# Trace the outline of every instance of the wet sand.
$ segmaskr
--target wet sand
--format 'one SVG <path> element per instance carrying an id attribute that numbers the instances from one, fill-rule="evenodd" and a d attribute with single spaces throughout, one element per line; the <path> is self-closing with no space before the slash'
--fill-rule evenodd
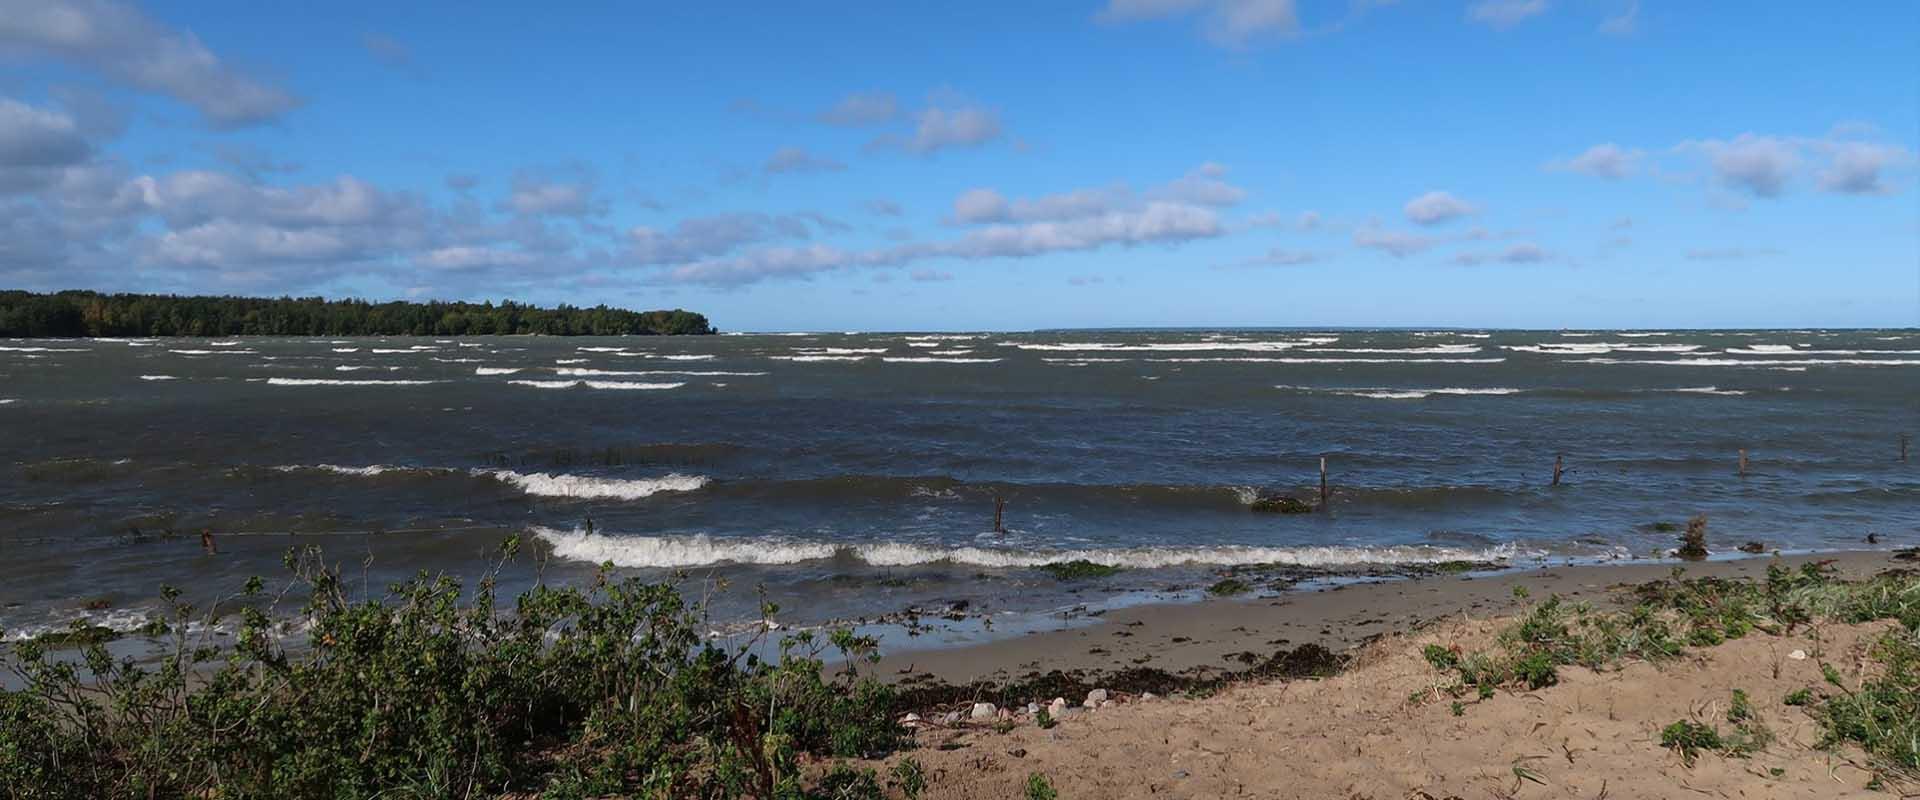
<path id="1" fill-rule="evenodd" d="M 1509 614 L 1532 601 L 1552 595 L 1604 603 L 1611 588 L 1669 577 L 1677 566 L 1689 577 L 1763 577 L 1769 564 L 1793 566 L 1826 560 L 1848 577 L 1869 575 L 1890 567 L 1916 564 L 1894 560 L 1891 551 L 1853 551 L 1812 555 L 1764 556 L 1696 562 L 1646 560 L 1508 571 L 1478 576 L 1440 576 L 1412 579 L 1379 579 L 1315 588 L 1300 588 L 1272 595 L 1211 599 L 1196 603 L 1142 605 L 1108 611 L 1093 625 L 1062 619 L 1057 628 L 964 647 L 901 653 L 883 658 L 875 674 L 900 679 L 925 676 L 955 684 L 979 680 L 996 681 L 1055 670 L 1099 672 L 1146 666 L 1173 672 L 1244 669 L 1240 654 L 1268 655 L 1277 650 L 1313 643 L 1341 653 L 1388 633 L 1412 631 L 1446 619 L 1482 619 Z"/>

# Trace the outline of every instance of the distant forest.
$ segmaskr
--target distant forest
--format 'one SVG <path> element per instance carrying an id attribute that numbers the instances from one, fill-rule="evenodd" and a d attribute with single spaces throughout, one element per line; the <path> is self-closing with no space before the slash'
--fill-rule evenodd
<path id="1" fill-rule="evenodd" d="M 716 332 L 702 314 L 677 309 L 637 312 L 604 306 L 543 308 L 520 303 L 402 302 L 371 303 L 359 300 L 328 300 L 321 298 L 265 298 L 120 294 L 75 291 L 44 294 L 0 290 L 0 337 L 104 337 L 282 335 L 305 336 L 403 335 L 436 336 L 529 334 L 556 335 L 653 335 L 708 334 Z"/>

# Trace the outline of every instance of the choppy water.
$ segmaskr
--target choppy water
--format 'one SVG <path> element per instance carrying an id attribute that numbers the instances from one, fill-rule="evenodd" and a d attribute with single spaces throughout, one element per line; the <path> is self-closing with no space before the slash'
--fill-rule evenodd
<path id="1" fill-rule="evenodd" d="M 1898 434 L 1920 432 L 1920 334 L 1913 331 L 1579 332 L 1277 330 L 917 335 L 848 334 L 596 339 L 319 339 L 0 341 L 0 625 L 13 637 L 78 617 L 131 626 L 162 582 L 210 595 L 256 574 L 275 576 L 289 544 L 317 542 L 374 586 L 419 570 L 472 575 L 505 533 L 533 536 L 548 580 L 585 580 L 599 561 L 653 577 L 677 568 L 733 581 L 722 615 L 751 607 L 741 587 L 763 585 L 799 619 L 867 614 L 960 600 L 988 613 L 1024 614 L 1087 600 L 1031 567 L 1080 557 L 1133 568 L 1096 586 L 1096 593 L 1192 584 L 1223 565 L 1269 562 L 1340 565 L 1474 558 L 1600 558 L 1652 553 L 1672 540 L 1646 524 L 1706 512 L 1723 547 L 1752 538 L 1792 550 L 1858 546 L 1870 531 L 1897 545 L 1920 538 L 1920 473 L 1898 461 Z M 1247 505 L 1261 489 L 1311 496 L 1319 457 L 1328 456 L 1335 489 L 1332 514 L 1251 514 Z M 1548 487 L 1554 453 L 1566 453 L 1567 485 Z M 1006 535 L 991 532 L 994 496 L 1007 500 Z M 214 530 L 220 555 L 202 555 L 198 530 Z M 1749 449 L 1749 476 L 1735 476 L 1738 449 Z M 510 581 L 532 580 L 532 559 Z"/>

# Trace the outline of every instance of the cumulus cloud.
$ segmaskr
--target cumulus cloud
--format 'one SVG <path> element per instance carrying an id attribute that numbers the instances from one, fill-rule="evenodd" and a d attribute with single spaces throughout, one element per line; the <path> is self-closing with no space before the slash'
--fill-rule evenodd
<path id="1" fill-rule="evenodd" d="M 1430 226 L 1477 213 L 1479 208 L 1444 191 L 1430 191 L 1411 200 L 1405 205 L 1403 210 L 1407 219 L 1418 224 Z"/>
<path id="2" fill-rule="evenodd" d="M 1150 197 L 1154 193 L 1136 194 L 1121 187 L 1103 187 L 1011 200 L 990 189 L 970 190 L 956 199 L 953 220 L 972 226 L 959 236 L 941 241 L 910 242 L 873 250 L 850 250 L 824 245 L 780 246 L 674 264 L 655 275 L 663 283 L 734 287 L 771 279 L 804 279 L 818 274 L 856 268 L 902 267 L 930 260 L 976 260 L 1035 257 L 1052 253 L 1090 251 L 1114 246 L 1131 247 L 1174 244 L 1225 235 L 1227 228 L 1215 206 Z"/>
<path id="3" fill-rule="evenodd" d="M 682 220 L 668 230 L 638 225 L 627 232 L 628 244 L 626 254 L 631 262 L 643 265 L 683 263 L 727 254 L 745 245 L 781 240 L 809 238 L 813 232 L 808 223 L 825 227 L 838 223 L 821 224 L 827 218 L 811 215 L 777 215 L 744 212 L 713 215 Z"/>
<path id="4" fill-rule="evenodd" d="M 825 124 L 846 127 L 856 127 L 882 124 L 893 121 L 899 114 L 899 104 L 894 95 L 886 92 L 857 92 L 845 96 L 831 107 L 815 115 L 816 120 Z"/>
<path id="5" fill-rule="evenodd" d="M 524 215 L 533 216 L 551 215 L 577 217 L 597 216 L 606 213 L 606 202 L 598 197 L 596 180 L 591 173 L 582 169 L 570 168 L 557 170 L 522 169 L 512 177 L 510 195 L 502 202 L 502 208 Z"/>
<path id="6" fill-rule="evenodd" d="M 1592 146 L 1575 157 L 1549 165 L 1553 168 L 1614 180 L 1628 177 L 1638 170 L 1645 154 L 1642 150 L 1626 148 L 1611 142 Z"/>
<path id="7" fill-rule="evenodd" d="M 783 147 L 770 156 L 763 166 L 763 173 L 772 174 L 844 171 L 847 165 L 833 159 L 814 154 L 803 148 L 797 147 Z"/>
<path id="8" fill-rule="evenodd" d="M 1822 148 L 1830 154 L 1830 163 L 1819 174 L 1819 184 L 1822 189 L 1832 192 L 1847 194 L 1886 194 L 1892 189 L 1882 181 L 1882 172 L 1907 160 L 1909 154 L 1902 148 L 1869 142 L 1854 141 L 1824 142 Z"/>
<path id="9" fill-rule="evenodd" d="M 1119 210 L 1138 209 L 1150 203 L 1160 203 L 1172 206 L 1222 208 L 1236 205 L 1246 197 L 1246 191 L 1225 181 L 1226 167 L 1208 162 L 1169 182 L 1138 192 L 1123 184 L 1086 188 L 1030 198 L 1008 199 L 994 189 L 978 188 L 965 191 L 954 200 L 952 219 L 960 223 L 1025 222 L 1061 221 L 1086 218 Z"/>
<path id="10" fill-rule="evenodd" d="M 1745 133 L 1729 141 L 1707 140 L 1692 143 L 1690 147 L 1704 153 L 1708 158 L 1716 180 L 1723 185 L 1760 197 L 1775 197 L 1781 194 L 1791 176 L 1800 166 L 1801 158 L 1794 143 L 1782 138 Z"/>
<path id="11" fill-rule="evenodd" d="M 1263 255 L 1228 264 L 1218 266 L 1214 269 L 1229 269 L 1298 266 L 1317 262 L 1321 259 L 1320 255 L 1312 252 L 1289 250 L 1281 248 L 1273 248 Z"/>
<path id="12" fill-rule="evenodd" d="M 1467 15 L 1470 20 L 1485 24 L 1496 29 L 1507 29 L 1517 25 L 1527 19 L 1545 13 L 1548 8 L 1547 0 L 1482 0 L 1468 7 Z"/>
<path id="13" fill-rule="evenodd" d="M 1454 257 L 1453 262 L 1464 265 L 1477 265 L 1487 263 L 1527 264 L 1547 261 L 1552 256 L 1545 249 L 1531 242 L 1519 242 L 1495 253 L 1462 253 Z"/>
<path id="14" fill-rule="evenodd" d="M 55 177 L 57 169 L 82 163 L 91 158 L 94 149 L 70 114 L 34 107 L 8 98 L 0 98 L 0 193 L 18 191 L 43 185 Z"/>
<path id="15" fill-rule="evenodd" d="M 1259 41 L 1298 34 L 1300 28 L 1299 15 L 1295 0 L 1111 0 L 1096 16 L 1097 20 L 1113 23 L 1198 16 L 1200 31 L 1207 40 L 1217 46 L 1229 49 L 1241 49 Z"/>
<path id="16" fill-rule="evenodd" d="M 998 113 L 992 110 L 976 106 L 963 106 L 952 108 L 932 107 L 914 113 L 914 132 L 908 138 L 886 137 L 875 140 L 879 146 L 894 146 L 916 154 L 930 155 L 944 149 L 959 147 L 977 147 L 998 139 L 1003 133 Z"/>
<path id="17" fill-rule="evenodd" d="M 1379 250 L 1395 257 L 1400 258 L 1425 252 L 1433 247 L 1437 242 L 1434 238 L 1418 234 L 1388 230 L 1370 226 L 1355 231 L 1352 242 L 1359 247 Z"/>
<path id="18" fill-rule="evenodd" d="M 292 94 L 231 67 L 209 50 L 193 33 L 164 26 L 131 6 L 107 0 L 0 0 L 0 56 L 56 59 L 141 89 L 169 96 L 196 108 L 207 122 L 217 128 L 234 128 L 274 121 L 301 104 Z"/>

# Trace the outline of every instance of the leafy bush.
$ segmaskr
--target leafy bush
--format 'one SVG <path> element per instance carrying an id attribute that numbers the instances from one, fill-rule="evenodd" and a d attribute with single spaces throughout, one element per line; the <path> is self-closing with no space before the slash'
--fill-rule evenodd
<path id="1" fill-rule="evenodd" d="M 873 642 L 841 631 L 822 643 L 805 634 L 781 640 L 776 660 L 762 660 L 751 646 L 723 651 L 700 636 L 699 615 L 671 585 L 601 577 L 586 589 L 539 586 L 519 596 L 510 614 L 497 611 L 491 569 L 469 597 L 456 581 L 423 575 L 392 587 L 385 597 L 350 600 L 340 576 L 311 549 L 289 552 L 288 565 L 309 597 L 296 622 L 305 630 L 301 647 L 283 647 L 256 578 L 242 595 L 235 646 L 221 651 L 189 640 L 197 612 L 166 589 L 172 647 L 155 665 L 113 660 L 100 642 L 86 645 L 79 662 L 54 657 L 41 642 L 20 643 L 14 653 L 21 690 L 0 692 L 0 785 L 16 798 L 283 797 L 454 797 L 535 791 L 560 798 L 608 795 L 807 798 L 798 758 L 879 756 L 901 745 L 906 734 L 891 718 L 892 690 L 853 669 L 827 676 L 820 655 L 830 644 L 852 664 L 873 654 Z M 836 796 L 879 796 L 871 775 L 834 770 L 820 784 Z"/>

